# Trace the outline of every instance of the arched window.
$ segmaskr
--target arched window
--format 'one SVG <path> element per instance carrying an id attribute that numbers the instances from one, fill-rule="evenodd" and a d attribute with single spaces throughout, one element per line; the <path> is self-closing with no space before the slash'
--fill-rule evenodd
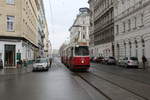
<path id="1" fill-rule="evenodd" d="M 130 52 L 130 56 L 131 58 L 131 54 L 132 44 L 133 43 L 129 42 Z"/>
<path id="2" fill-rule="evenodd" d="M 138 44 L 137 40 L 135 40 L 135 44 L 136 50 L 136 57 L 138 57 Z"/>
<path id="3" fill-rule="evenodd" d="M 145 42 L 143 38 L 142 40 L 142 52 L 144 56 L 145 54 Z"/>
<path id="4" fill-rule="evenodd" d="M 126 42 L 124 40 L 124 46 L 125 52 L 124 50 L 125 54 L 125 58 L 126 56 Z"/>
<path id="5" fill-rule="evenodd" d="M 120 47 L 118 43 L 117 46 L 117 56 L 119 60 L 120 54 Z"/>

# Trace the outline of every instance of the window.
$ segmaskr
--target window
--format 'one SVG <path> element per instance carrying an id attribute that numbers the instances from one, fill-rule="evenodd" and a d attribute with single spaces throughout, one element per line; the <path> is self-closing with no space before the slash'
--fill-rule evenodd
<path id="1" fill-rule="evenodd" d="M 134 28 L 138 27 L 137 26 L 137 19 L 138 18 L 134 17 Z"/>
<path id="2" fill-rule="evenodd" d="M 6 0 L 7 4 L 14 4 L 14 0 Z"/>
<path id="3" fill-rule="evenodd" d="M 142 13 L 140 16 L 140 26 L 143 26 L 144 24 L 144 18 L 143 20 L 144 15 Z"/>
<path id="4" fill-rule="evenodd" d="M 125 26 L 125 22 L 123 22 L 123 31 L 124 33 L 126 29 Z"/>
<path id="5" fill-rule="evenodd" d="M 135 40 L 135 44 L 136 50 L 135 48 L 136 53 L 136 57 L 138 57 L 138 44 L 137 40 Z"/>
<path id="6" fill-rule="evenodd" d="M 133 43 L 129 42 L 130 52 L 130 58 L 131 56 L 132 44 Z"/>
<path id="7" fill-rule="evenodd" d="M 132 29 L 131 28 L 131 20 L 129 18 L 128 23 L 128 30 Z"/>
<path id="8" fill-rule="evenodd" d="M 14 31 L 14 16 L 7 16 L 7 31 Z"/>
<path id="9" fill-rule="evenodd" d="M 119 25 L 116 25 L 116 35 L 120 34 L 119 33 Z"/>
<path id="10" fill-rule="evenodd" d="M 141 14 L 141 20 L 143 26 L 144 23 L 144 14 Z"/>
<path id="11" fill-rule="evenodd" d="M 75 47 L 75 55 L 78 56 L 88 56 L 89 54 L 89 50 L 87 46 L 78 46 L 80 47 Z M 98 49 L 97 50 L 98 52 Z"/>

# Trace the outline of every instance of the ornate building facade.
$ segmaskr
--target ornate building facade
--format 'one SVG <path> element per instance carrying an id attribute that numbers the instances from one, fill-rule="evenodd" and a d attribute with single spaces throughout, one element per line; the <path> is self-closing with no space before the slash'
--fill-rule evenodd
<path id="1" fill-rule="evenodd" d="M 114 43 L 113 45 L 114 39 L 114 20 L 113 22 L 114 15 L 113 0 L 89 0 L 90 7 L 92 19 L 91 20 L 91 26 L 94 28 L 90 29 L 93 31 L 90 36 L 91 43 L 94 43 L 94 47 L 93 45 L 91 49 L 92 56 L 105 56 L 103 57 L 110 56 L 114 56 Z"/>
<path id="2" fill-rule="evenodd" d="M 141 63 L 142 55 L 145 55 L 150 61 L 150 52 L 149 54 L 150 46 L 150 0 L 115 0 L 114 7 L 114 13 L 115 19 L 114 17 L 115 23 L 115 29 L 115 54 L 116 58 L 123 57 L 129 57 L 133 56 L 134 57 L 138 57 L 138 58 Z"/>
<path id="3" fill-rule="evenodd" d="M 79 11 L 80 11 L 75 20 L 73 24 L 69 30 L 70 32 L 70 43 L 85 42 L 89 45 L 89 32 L 90 22 L 89 9 L 85 7 L 86 8 L 80 8 Z"/>
<path id="4" fill-rule="evenodd" d="M 90 30 L 89 35 L 89 45 L 90 57 L 93 57 L 94 55 L 94 0 L 89 0 L 88 3 L 89 3 L 90 15 L 90 25 L 89 32 Z"/>

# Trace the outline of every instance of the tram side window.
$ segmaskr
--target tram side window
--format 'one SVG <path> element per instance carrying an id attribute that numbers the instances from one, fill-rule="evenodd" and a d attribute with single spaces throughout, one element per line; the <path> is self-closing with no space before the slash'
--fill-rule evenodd
<path id="1" fill-rule="evenodd" d="M 71 48 L 71 57 L 73 57 L 73 48 Z"/>
<path id="2" fill-rule="evenodd" d="M 82 46 L 78 47 L 75 47 L 75 55 L 78 56 L 88 56 L 89 54 L 89 50 L 87 46 Z"/>

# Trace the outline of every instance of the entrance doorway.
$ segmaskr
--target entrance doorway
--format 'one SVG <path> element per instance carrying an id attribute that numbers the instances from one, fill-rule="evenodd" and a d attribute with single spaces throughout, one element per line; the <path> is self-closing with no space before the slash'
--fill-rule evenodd
<path id="1" fill-rule="evenodd" d="M 10 68 L 15 66 L 15 45 L 5 45 L 5 53 L 4 60 L 5 58 L 4 63 L 5 67 L 10 67 Z"/>

